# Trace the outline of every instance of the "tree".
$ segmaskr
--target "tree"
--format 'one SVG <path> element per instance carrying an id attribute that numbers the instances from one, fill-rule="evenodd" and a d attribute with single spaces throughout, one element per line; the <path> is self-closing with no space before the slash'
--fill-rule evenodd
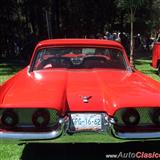
<path id="1" fill-rule="evenodd" d="M 12 56 L 17 56 L 15 48 L 18 45 L 20 49 L 24 49 L 28 53 L 30 52 L 25 49 L 28 43 L 30 47 L 29 42 L 33 43 L 33 40 L 39 41 L 43 39 L 52 38 L 67 38 L 94 37 L 98 33 L 102 34 L 106 31 L 112 32 L 117 31 L 121 31 L 130 32 L 130 25 L 131 27 L 131 51 L 130 58 L 132 62 L 133 58 L 133 21 L 134 23 L 134 32 L 139 33 L 146 34 L 156 32 L 160 27 L 159 9 L 160 0 L 151 0 L 149 1 L 139 0 L 88 0 L 83 2 L 83 4 L 81 0 L 59 0 L 61 1 L 55 0 L 15 0 L 1 0 L 2 2 L 0 8 L 0 32 L 1 38 L 0 43 L 1 47 L 0 51 L 0 57 L 9 57 L 11 52 Z"/>
<path id="2" fill-rule="evenodd" d="M 130 62 L 133 67 L 133 48 L 134 50 L 133 41 L 133 25 L 135 17 L 135 12 L 136 14 L 137 8 L 139 8 L 144 2 L 144 0 L 119 0 L 118 5 L 123 8 L 128 10 L 130 15 Z"/>
<path id="3" fill-rule="evenodd" d="M 154 0 L 152 7 L 152 15 L 151 20 L 152 18 L 152 24 L 151 22 L 152 26 L 152 27 L 157 37 L 157 33 L 158 35 L 160 32 L 160 0 Z"/>

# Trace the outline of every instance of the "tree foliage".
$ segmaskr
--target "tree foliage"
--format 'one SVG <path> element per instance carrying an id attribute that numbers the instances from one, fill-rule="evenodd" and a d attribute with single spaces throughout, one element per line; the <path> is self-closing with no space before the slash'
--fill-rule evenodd
<path id="1" fill-rule="evenodd" d="M 119 1 L 116 1 L 119 3 L 117 3 L 120 8 L 123 8 L 129 10 L 130 24 L 130 61 L 132 66 L 133 64 L 133 48 L 134 50 L 133 41 L 133 37 L 134 39 L 133 34 L 134 34 L 133 31 L 133 25 L 135 17 L 135 15 L 138 7 L 139 8 L 144 2 L 144 0 L 123 0 Z"/>
<path id="2" fill-rule="evenodd" d="M 130 33 L 130 20 L 129 18 L 130 12 L 131 5 L 134 11 L 134 34 L 139 33 L 146 34 L 150 33 L 155 32 L 160 28 L 159 8 L 160 0 L 152 0 L 148 1 L 140 0 L 91 0 L 84 1 L 78 0 L 40 0 L 1 0 L 0 11 L 0 30 L 1 38 L 0 43 L 1 47 L 0 52 L 0 57 L 16 56 L 22 53 L 25 53 L 22 55 L 28 55 L 31 51 L 37 41 L 51 37 L 52 38 L 68 38 L 89 37 L 94 36 L 98 33 L 103 33 L 106 31 L 115 32 L 113 31 L 118 31 Z"/>

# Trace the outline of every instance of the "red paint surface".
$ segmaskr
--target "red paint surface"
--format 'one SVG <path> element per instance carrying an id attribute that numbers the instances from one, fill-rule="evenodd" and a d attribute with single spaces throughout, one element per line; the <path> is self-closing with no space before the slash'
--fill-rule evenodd
<path id="1" fill-rule="evenodd" d="M 159 61 L 160 63 L 160 44 L 158 41 L 156 44 L 155 42 L 152 52 L 152 66 L 155 68 L 159 67 L 158 66 Z"/>
<path id="2" fill-rule="evenodd" d="M 61 113 L 65 114 L 67 109 L 71 112 L 84 112 L 88 111 L 90 112 L 94 111 L 99 112 L 105 112 L 109 114 L 109 115 L 113 115 L 117 109 L 125 107 L 156 107 L 160 106 L 160 85 L 159 83 L 144 75 L 137 71 L 133 72 L 125 70 L 99 69 L 55 69 L 41 70 L 28 73 L 27 74 L 27 68 L 18 73 L 11 79 L 4 84 L 0 89 L 0 107 L 3 108 L 48 108 L 58 109 Z M 110 41 L 100 40 L 68 40 L 70 41 L 62 40 L 63 41 L 57 40 L 41 42 L 36 48 L 36 49 L 43 46 L 54 45 L 96 45 L 110 46 L 123 49 L 123 47 L 118 43 Z M 91 96 L 88 103 L 84 103 L 81 96 Z"/>

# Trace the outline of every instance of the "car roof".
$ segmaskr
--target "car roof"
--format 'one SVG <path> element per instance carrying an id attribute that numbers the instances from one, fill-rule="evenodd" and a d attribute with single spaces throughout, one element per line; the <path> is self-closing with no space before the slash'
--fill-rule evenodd
<path id="1" fill-rule="evenodd" d="M 96 45 L 100 46 L 98 45 L 102 46 L 104 45 L 117 47 L 119 48 L 123 48 L 121 44 L 115 41 L 109 40 L 93 39 L 50 39 L 48 40 L 44 40 L 39 42 L 37 46 L 38 47 L 46 46 L 57 45 L 95 45 L 98 46 Z"/>

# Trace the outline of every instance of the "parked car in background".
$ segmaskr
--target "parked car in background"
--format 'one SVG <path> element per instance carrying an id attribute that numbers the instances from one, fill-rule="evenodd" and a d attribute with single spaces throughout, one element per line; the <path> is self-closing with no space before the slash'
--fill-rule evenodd
<path id="1" fill-rule="evenodd" d="M 60 139 L 67 135 L 74 137 L 77 133 L 81 132 L 82 134 L 87 132 L 113 136 L 117 138 L 128 139 L 160 138 L 160 83 L 133 69 L 130 65 L 124 49 L 120 43 L 114 41 L 108 40 L 80 39 L 59 39 L 55 40 L 46 40 L 39 43 L 35 49 L 31 60 L 29 66 L 24 69 L 0 86 L 0 142 L 7 142 L 11 140 L 22 142 L 50 141 L 54 143 L 54 139 Z"/>
<path id="2" fill-rule="evenodd" d="M 152 67 L 153 67 L 157 69 L 158 69 L 158 74 L 160 77 L 160 42 L 155 42 L 153 47 L 152 54 Z"/>

